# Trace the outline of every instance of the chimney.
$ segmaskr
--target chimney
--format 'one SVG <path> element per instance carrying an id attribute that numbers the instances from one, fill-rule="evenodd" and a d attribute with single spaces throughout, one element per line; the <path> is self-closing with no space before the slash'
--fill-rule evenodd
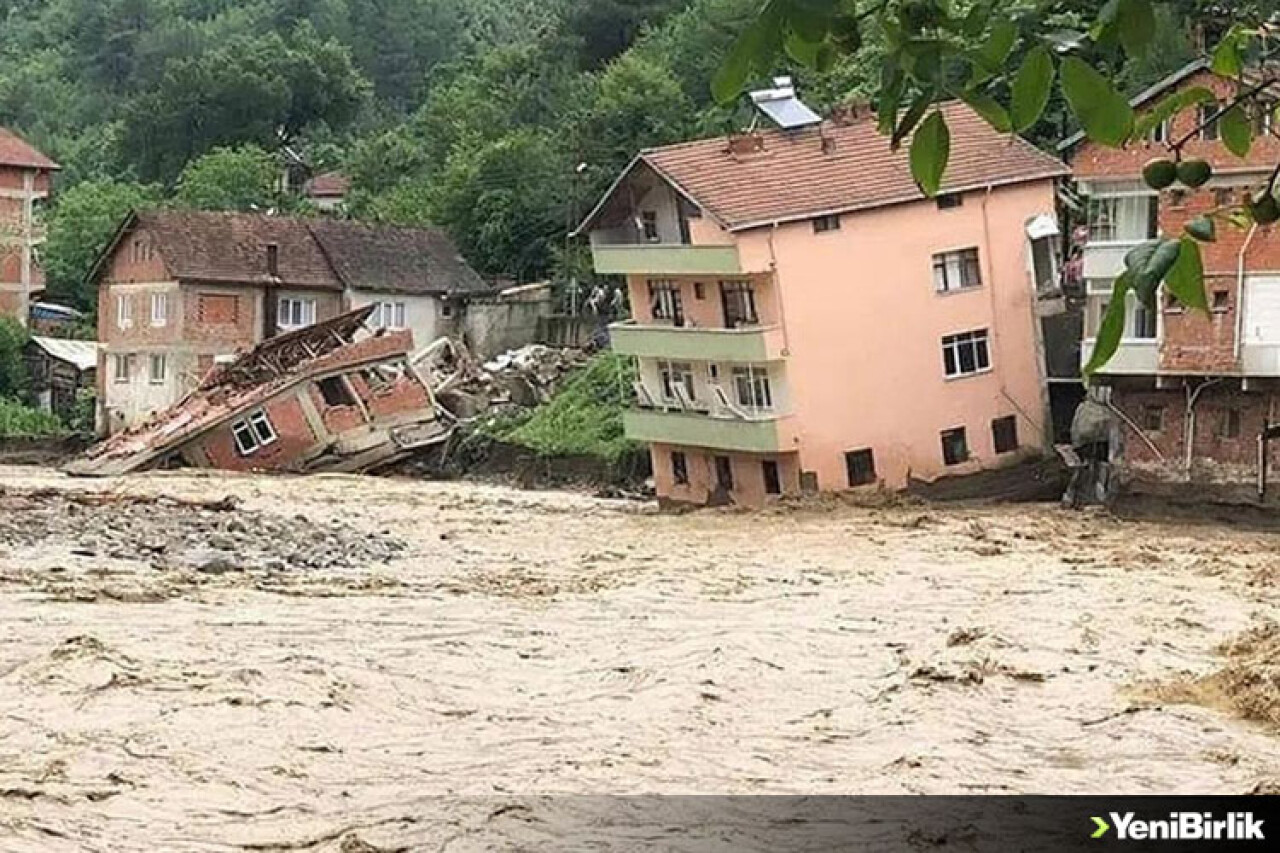
<path id="1" fill-rule="evenodd" d="M 763 135 L 757 132 L 751 132 L 740 134 L 730 134 L 727 140 L 727 151 L 732 156 L 738 156 L 749 155 L 763 152 L 765 148 L 765 141 Z"/>
<path id="2" fill-rule="evenodd" d="M 266 245 L 266 262 L 268 275 L 274 279 L 279 279 L 279 246 L 275 243 L 270 243 Z"/>

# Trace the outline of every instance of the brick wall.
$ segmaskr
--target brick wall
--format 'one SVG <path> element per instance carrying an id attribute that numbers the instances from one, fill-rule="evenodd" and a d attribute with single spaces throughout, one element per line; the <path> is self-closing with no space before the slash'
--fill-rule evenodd
<path id="1" fill-rule="evenodd" d="M 234 421 L 230 421 L 213 431 L 199 446 L 199 451 L 204 453 L 216 468 L 240 471 L 278 467 L 286 460 L 292 460 L 300 456 L 313 446 L 317 440 L 307 420 L 296 392 L 290 392 L 267 402 L 262 408 L 266 413 L 278 438 L 271 444 L 263 447 L 249 456 L 242 456 L 236 448 L 232 427 Z"/>

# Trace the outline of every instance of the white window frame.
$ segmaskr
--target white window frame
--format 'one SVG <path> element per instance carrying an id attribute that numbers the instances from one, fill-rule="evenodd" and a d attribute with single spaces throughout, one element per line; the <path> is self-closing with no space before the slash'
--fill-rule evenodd
<path id="1" fill-rule="evenodd" d="M 642 210 L 640 213 L 640 225 L 641 235 L 644 241 L 648 243 L 657 243 L 661 242 L 661 234 L 659 226 L 658 215 L 657 210 Z"/>
<path id="2" fill-rule="evenodd" d="M 132 295 L 127 293 L 120 293 L 116 295 L 117 315 L 117 327 L 120 329 L 127 329 L 132 327 L 133 323 L 133 302 Z"/>
<path id="3" fill-rule="evenodd" d="M 977 289 L 982 287 L 981 256 L 977 247 L 966 247 L 945 252 L 935 253 L 932 257 L 932 263 L 935 291 L 939 294 L 947 294 Z"/>
<path id="4" fill-rule="evenodd" d="M 128 384 L 131 380 L 132 354 L 125 354 L 117 353 L 113 355 L 113 378 L 115 383 L 122 384 Z"/>
<path id="5" fill-rule="evenodd" d="M 380 301 L 375 304 L 375 309 L 371 317 L 372 324 L 375 328 L 388 329 L 406 329 L 406 303 L 402 301 L 392 302 Z"/>
<path id="6" fill-rule="evenodd" d="M 168 309 L 169 301 L 167 292 L 153 292 L 151 295 L 151 325 L 154 327 L 163 327 L 167 325 L 169 311 Z"/>
<path id="7" fill-rule="evenodd" d="M 264 410 L 260 409 L 251 413 L 246 417 L 231 423 L 232 432 L 237 451 L 241 456 L 251 456 L 259 450 L 278 441 L 278 435 Z"/>
<path id="8" fill-rule="evenodd" d="M 737 405 L 750 413 L 758 415 L 774 412 L 774 396 L 768 369 L 757 365 L 745 365 L 732 368 L 734 396 Z"/>
<path id="9" fill-rule="evenodd" d="M 162 353 L 152 353 L 149 358 L 149 380 L 150 384 L 157 385 L 164 384 L 167 379 L 167 356 Z"/>
<path id="10" fill-rule="evenodd" d="M 303 328 L 316 324 L 316 298 L 289 296 L 283 296 L 278 297 L 277 308 L 277 327 L 283 330 L 294 330 Z"/>
<path id="11" fill-rule="evenodd" d="M 1086 217 L 1089 243 L 1094 245 L 1111 243 L 1130 244 L 1153 239 L 1150 228 L 1152 214 L 1151 206 L 1158 205 L 1158 197 L 1150 192 L 1127 193 L 1090 196 L 1086 204 Z M 1127 204 L 1142 204 L 1144 208 L 1140 217 L 1129 217 L 1133 219 L 1140 219 L 1140 233 L 1121 233 L 1117 225 L 1121 219 L 1119 207 Z"/>
<path id="12" fill-rule="evenodd" d="M 657 364 L 659 379 L 659 387 L 663 401 L 667 403 L 679 403 L 681 399 L 676 395 L 675 388 L 677 384 L 684 386 L 689 402 L 697 402 L 692 364 L 688 362 L 661 360 Z"/>
<path id="13" fill-rule="evenodd" d="M 956 379 L 983 374 L 992 371 L 990 334 L 988 329 L 978 329 L 942 337 L 944 376 L 948 379 Z M 963 363 L 963 354 L 968 351 L 973 365 L 973 369 L 965 369 Z"/>

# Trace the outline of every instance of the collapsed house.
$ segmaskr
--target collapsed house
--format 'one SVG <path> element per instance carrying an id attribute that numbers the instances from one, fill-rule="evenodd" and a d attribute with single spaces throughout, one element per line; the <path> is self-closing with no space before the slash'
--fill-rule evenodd
<path id="1" fill-rule="evenodd" d="M 312 326 L 268 339 L 227 364 L 215 366 L 182 401 L 135 427 L 114 435 L 68 466 L 69 473 L 86 476 L 109 476 L 156 468 L 186 466 L 246 471 L 351 472 L 376 470 L 448 438 L 456 422 L 437 405 L 432 389 L 412 362 L 413 336 L 409 330 L 379 330 L 371 334 L 364 327 L 375 307 L 369 306 Z"/>

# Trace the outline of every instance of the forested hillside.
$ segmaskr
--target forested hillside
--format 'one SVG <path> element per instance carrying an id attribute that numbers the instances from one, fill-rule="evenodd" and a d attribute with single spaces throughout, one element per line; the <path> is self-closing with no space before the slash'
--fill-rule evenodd
<path id="1" fill-rule="evenodd" d="M 480 272 L 527 280 L 563 271 L 566 225 L 580 214 L 639 147 L 738 128 L 749 119 L 746 110 L 714 105 L 708 88 L 712 73 L 760 0 L 0 0 L 0 122 L 24 134 L 65 166 L 47 216 L 51 236 L 43 254 L 53 294 L 91 309 L 93 296 L 81 285 L 85 270 L 121 215 L 132 206 L 165 203 L 211 208 L 295 208 L 298 201 L 276 197 L 280 152 L 287 144 L 320 169 L 341 168 L 354 179 L 352 215 L 398 223 L 432 223 L 447 228 Z M 870 25 L 858 52 L 820 73 L 778 68 L 795 73 L 805 100 L 819 108 L 873 89 L 879 70 L 878 33 Z M 1150 81 L 1189 58 L 1191 49 L 1177 21 L 1161 20 L 1162 47 L 1149 67 L 1119 69 L 1129 89 Z M 1046 141 L 1062 134 L 1062 111 L 1051 109 L 1038 133 Z"/>

